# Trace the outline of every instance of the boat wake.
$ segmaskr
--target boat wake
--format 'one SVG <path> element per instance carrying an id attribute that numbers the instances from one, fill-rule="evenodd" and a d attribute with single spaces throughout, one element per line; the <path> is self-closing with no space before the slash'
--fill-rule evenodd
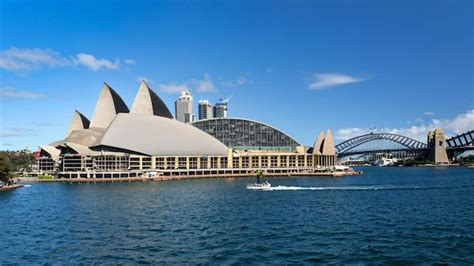
<path id="1" fill-rule="evenodd" d="M 279 186 L 271 187 L 263 189 L 263 191 L 291 191 L 308 190 L 313 191 L 336 190 L 375 190 L 373 191 L 380 190 L 411 190 L 422 189 L 420 190 L 427 189 L 444 189 L 457 188 L 455 187 L 415 187 L 393 186 L 355 186 L 321 187 L 311 187 L 289 186 L 283 186 Z"/>
<path id="2" fill-rule="evenodd" d="M 23 188 L 31 187 L 31 185 L 27 184 L 23 186 L 25 187 Z"/>

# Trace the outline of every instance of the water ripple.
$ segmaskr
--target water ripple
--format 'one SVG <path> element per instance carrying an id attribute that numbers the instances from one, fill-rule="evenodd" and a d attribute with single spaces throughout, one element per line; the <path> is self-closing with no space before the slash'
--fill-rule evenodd
<path id="1" fill-rule="evenodd" d="M 214 179 L 175 181 L 155 183 L 71 184 L 32 184 L 27 188 L 0 194 L 0 219 L 2 226 L 0 233 L 0 264 L 68 264 L 80 262 L 84 264 L 268 264 L 416 264 L 427 263 L 474 264 L 474 181 L 471 170 L 456 168 L 440 171 L 433 169 L 405 168 L 368 168 L 363 176 L 339 178 L 272 179 L 273 188 L 269 191 L 250 191 L 245 188 L 250 179 Z"/>

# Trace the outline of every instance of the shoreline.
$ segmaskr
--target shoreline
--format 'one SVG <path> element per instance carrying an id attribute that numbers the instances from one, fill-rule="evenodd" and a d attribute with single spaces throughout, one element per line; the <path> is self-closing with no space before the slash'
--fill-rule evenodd
<path id="1" fill-rule="evenodd" d="M 0 191 L 11 191 L 25 186 L 21 184 L 16 184 L 12 185 L 4 186 L 0 187 Z"/>
<path id="2" fill-rule="evenodd" d="M 106 178 L 63 178 L 41 179 L 34 177 L 19 177 L 18 182 L 36 182 L 69 183 L 104 183 L 127 182 L 155 182 L 175 180 L 207 179 L 218 178 L 246 178 L 255 177 L 254 174 L 217 174 L 212 175 L 203 175 L 181 176 L 165 176 L 143 177 L 128 177 Z M 294 173 L 290 174 L 286 173 L 273 173 L 270 175 L 264 175 L 265 178 L 297 177 L 337 177 L 361 175 L 362 171 L 353 171 L 349 172 L 341 172 L 319 173 Z"/>

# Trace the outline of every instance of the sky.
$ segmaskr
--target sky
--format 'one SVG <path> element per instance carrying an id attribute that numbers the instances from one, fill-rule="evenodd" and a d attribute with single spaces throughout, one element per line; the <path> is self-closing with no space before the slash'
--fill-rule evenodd
<path id="1" fill-rule="evenodd" d="M 428 131 L 441 126 L 449 136 L 474 129 L 473 34 L 473 1 L 382 0 L 290 1 L 25 1 L 2 0 L 0 6 L 0 150 L 37 149 L 39 144 L 46 144 L 64 138 L 74 111 L 78 110 L 90 119 L 104 81 L 115 89 L 130 108 L 141 79 L 146 81 L 174 114 L 174 102 L 182 89 L 193 92 L 196 114 L 198 99 L 207 99 L 214 103 L 221 97 L 232 97 L 229 104 L 229 116 L 258 120 L 279 128 L 305 145 L 312 145 L 321 130 L 331 129 L 337 142 L 372 131 L 399 133 L 424 141 Z"/>

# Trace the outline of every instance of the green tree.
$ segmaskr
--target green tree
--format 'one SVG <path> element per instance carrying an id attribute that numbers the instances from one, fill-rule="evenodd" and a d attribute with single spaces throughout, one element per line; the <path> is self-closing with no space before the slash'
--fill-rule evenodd
<path id="1" fill-rule="evenodd" d="M 4 183 L 8 184 L 12 183 L 12 166 L 10 161 L 8 157 L 4 154 L 0 154 L 0 181 L 2 181 Z"/>

